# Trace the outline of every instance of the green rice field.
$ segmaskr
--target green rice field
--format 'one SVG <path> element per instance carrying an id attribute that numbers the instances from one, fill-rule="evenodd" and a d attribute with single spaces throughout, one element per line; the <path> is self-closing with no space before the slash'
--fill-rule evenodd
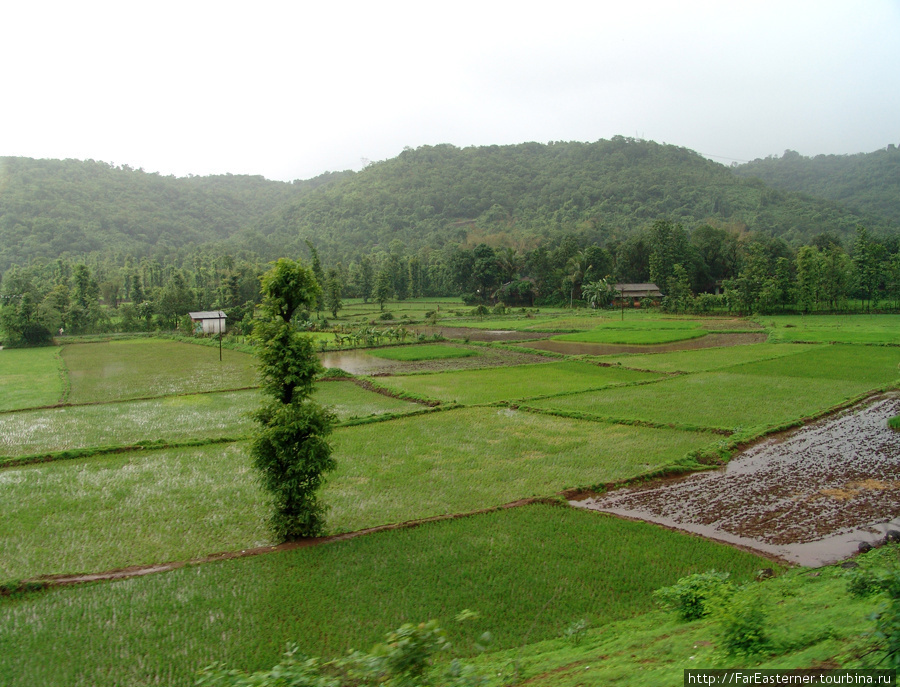
<path id="1" fill-rule="evenodd" d="M 689 573 L 711 568 L 732 570 L 739 580 L 749 579 L 759 567 L 770 564 L 745 552 L 648 525 L 560 507 L 539 505 L 374 535 L 293 552 L 200 565 L 142 578 L 52 591 L 19 601 L 0 601 L 0 625 L 6 642 L 14 641 L 15 651 L 0 651 L 0 675 L 5 675 L 4 687 L 137 684 L 191 685 L 196 671 L 215 660 L 252 670 L 275 664 L 288 641 L 296 641 L 304 653 L 335 656 L 350 647 L 368 649 L 387 629 L 422 618 L 438 618 L 452 633 L 459 653 L 472 654 L 471 638 L 489 631 L 493 650 L 518 646 L 527 631 L 529 642 L 559 636 L 574 618 L 585 618 L 597 625 L 652 609 L 651 591 Z M 457 628 L 452 618 L 465 608 L 481 614 L 472 625 Z"/>
<path id="2" fill-rule="evenodd" d="M 454 637 L 457 655 L 473 654 L 472 639 L 487 630 L 495 637 L 489 651 L 524 649 L 533 642 L 561 637 L 581 617 L 599 629 L 652 609 L 652 591 L 694 571 L 726 570 L 742 582 L 773 563 L 716 542 L 567 507 L 561 493 L 697 467 L 697 457 L 900 384 L 899 317 L 761 317 L 770 342 L 653 354 L 652 342 L 747 326 L 752 323 L 629 313 L 553 311 L 520 318 L 517 314 L 465 324 L 482 328 L 646 337 L 647 353 L 512 359 L 503 344 L 421 343 L 365 351 L 396 360 L 379 369 L 409 372 L 318 383 L 314 398 L 334 411 L 339 422 L 331 437 L 337 465 L 320 491 L 329 535 L 437 518 L 446 519 L 283 552 L 196 564 L 144 577 L 0 597 L 0 686 L 189 687 L 200 667 L 219 660 L 246 671 L 272 666 L 290 640 L 312 655 L 334 656 L 351 647 L 366 649 L 400 623 L 439 619 Z M 266 526 L 269 499 L 260 489 L 243 440 L 254 430 L 250 413 L 259 405 L 255 359 L 247 354 L 202 346 L 152 338 L 0 352 L 0 582 L 196 559 L 273 544 Z M 396 317 L 441 308 L 441 325 L 456 324 L 448 310 L 469 312 L 456 301 L 423 299 L 390 307 Z M 340 318 L 377 319 L 379 307 L 356 302 Z M 467 607 L 481 615 L 469 628 L 457 628 L 453 617 Z M 29 455 L 54 459 L 25 465 L 13 462 Z M 533 497 L 541 502 L 500 510 L 493 509 Z M 438 401 L 433 409 L 403 398 Z M 454 364 L 453 355 L 475 355 Z"/>
<path id="3" fill-rule="evenodd" d="M 63 379 L 58 349 L 53 346 L 35 349 L 0 349 L 0 412 L 17 409 L 50 405 L 60 402 L 64 393 Z"/>
<path id="4" fill-rule="evenodd" d="M 872 315 L 854 314 L 852 315 L 832 315 L 770 316 L 759 318 L 759 322 L 769 330 L 769 340 L 775 342 L 825 342 L 900 345 L 900 315 L 886 314 Z"/>
<path id="5" fill-rule="evenodd" d="M 512 400 L 647 381 L 659 378 L 657 374 L 599 366 L 589 363 L 576 361 L 552 362 L 547 363 L 483 369 L 396 376 L 377 380 L 382 386 L 423 397 L 468 404 L 489 403 L 505 400 Z"/>
<path id="6" fill-rule="evenodd" d="M 630 368 L 663 372 L 702 372 L 726 368 L 767 359 L 792 356 L 810 349 L 811 345 L 795 344 L 790 346 L 764 343 L 758 344 L 651 354 L 635 354 L 599 356 L 595 360 L 608 364 L 619 365 Z"/>
<path id="7" fill-rule="evenodd" d="M 552 340 L 585 343 L 626 344 L 644 345 L 668 343 L 699 338 L 707 334 L 695 320 L 673 320 L 643 319 L 624 321 L 612 320 L 605 322 L 599 327 L 586 331 L 552 337 Z"/>
<path id="8" fill-rule="evenodd" d="M 0 519 L 0 580 L 29 578 L 42 574 L 92 572 L 137 565 L 188 559 L 216 552 L 272 543 L 264 525 L 267 498 L 258 486 L 242 443 L 232 443 L 177 449 L 141 451 L 10 468 L 0 471 L 0 490 L 3 494 L 4 517 Z"/>
<path id="9" fill-rule="evenodd" d="M 0 456 L 9 457 L 103 446 L 136 444 L 155 441 L 174 443 L 187 436 L 193 439 L 239 438 L 245 436 L 253 425 L 248 413 L 258 405 L 259 394 L 254 390 L 248 391 L 164 397 L 160 399 L 65 407 L 0 414 Z"/>
<path id="10" fill-rule="evenodd" d="M 97 343 L 68 345 L 62 348 L 63 359 L 68 369 L 71 382 L 71 392 L 68 400 L 74 403 L 111 401 L 230 389 L 239 389 L 258 385 L 255 359 L 250 355 L 226 349 L 222 351 L 222 362 L 217 348 L 150 339 L 138 339 Z"/>
<path id="11" fill-rule="evenodd" d="M 653 470 L 709 445 L 718 437 L 703 433 L 599 423 L 498 408 L 465 408 L 338 430 L 334 444 L 339 466 L 322 491 L 323 499 L 333 507 L 329 519 L 332 531 L 347 531 L 388 523 L 488 507 L 530 497 L 551 495 L 564 489 L 611 482 Z"/>

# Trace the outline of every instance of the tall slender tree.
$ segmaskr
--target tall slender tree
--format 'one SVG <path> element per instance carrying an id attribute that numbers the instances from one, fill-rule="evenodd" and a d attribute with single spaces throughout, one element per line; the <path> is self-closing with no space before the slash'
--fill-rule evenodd
<path id="1" fill-rule="evenodd" d="M 324 524 L 325 507 L 318 501 L 316 493 L 324 480 L 324 475 L 336 466 L 327 437 L 332 429 L 335 415 L 311 400 L 315 377 L 322 369 L 309 336 L 299 333 L 292 325 L 292 318 L 298 310 L 311 307 L 320 296 L 321 290 L 311 270 L 293 260 L 279 259 L 261 279 L 263 300 L 261 307 L 262 318 L 254 327 L 264 391 L 270 398 L 254 415 L 259 424 L 251 443 L 251 454 L 262 483 L 272 496 L 274 508 L 270 521 L 271 530 L 284 541 L 320 535 Z"/>

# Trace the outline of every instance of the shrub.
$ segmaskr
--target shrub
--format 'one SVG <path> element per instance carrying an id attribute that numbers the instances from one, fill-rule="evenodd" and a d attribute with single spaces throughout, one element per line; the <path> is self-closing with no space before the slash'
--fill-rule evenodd
<path id="1" fill-rule="evenodd" d="M 682 620 L 690 621 L 704 617 L 710 614 L 716 604 L 723 601 L 729 597 L 734 589 L 728 580 L 729 574 L 713 570 L 702 573 L 696 573 L 680 579 L 675 585 L 656 590 L 653 595 L 657 602 L 666 607 L 674 609 Z"/>
<path id="2" fill-rule="evenodd" d="M 380 320 L 393 320 L 394 318 L 393 314 L 391 312 L 387 311 L 382 313 L 379 317 Z"/>
<path id="3" fill-rule="evenodd" d="M 761 606 L 760 599 L 755 595 L 746 592 L 734 596 L 729 603 L 720 610 L 719 619 L 722 636 L 722 646 L 729 655 L 738 655 L 749 656 L 761 653 L 771 648 L 771 641 L 768 635 L 766 625 L 766 616 Z"/>

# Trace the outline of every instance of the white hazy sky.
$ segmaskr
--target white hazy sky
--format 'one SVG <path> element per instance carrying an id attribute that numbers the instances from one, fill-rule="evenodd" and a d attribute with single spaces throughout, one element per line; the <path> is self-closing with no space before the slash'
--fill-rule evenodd
<path id="1" fill-rule="evenodd" d="M 101 160 L 167 174 L 261 174 L 272 179 L 302 179 L 397 156 L 405 146 L 447 143 L 463 146 L 559 140 L 593 141 L 622 134 L 688 147 L 727 164 L 795 149 L 805 155 L 869 152 L 900 141 L 900 0 L 737 1 L 645 0 L 390 2 L 177 0 L 51 1 L 5 0 L 0 7 L 0 155 Z"/>

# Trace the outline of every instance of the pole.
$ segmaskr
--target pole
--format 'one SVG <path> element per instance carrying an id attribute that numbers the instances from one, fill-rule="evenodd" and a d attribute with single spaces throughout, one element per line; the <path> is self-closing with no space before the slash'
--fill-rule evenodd
<path id="1" fill-rule="evenodd" d="M 219 325 L 219 355 L 220 363 L 222 360 L 222 329 L 223 321 L 221 316 L 218 321 Z"/>

